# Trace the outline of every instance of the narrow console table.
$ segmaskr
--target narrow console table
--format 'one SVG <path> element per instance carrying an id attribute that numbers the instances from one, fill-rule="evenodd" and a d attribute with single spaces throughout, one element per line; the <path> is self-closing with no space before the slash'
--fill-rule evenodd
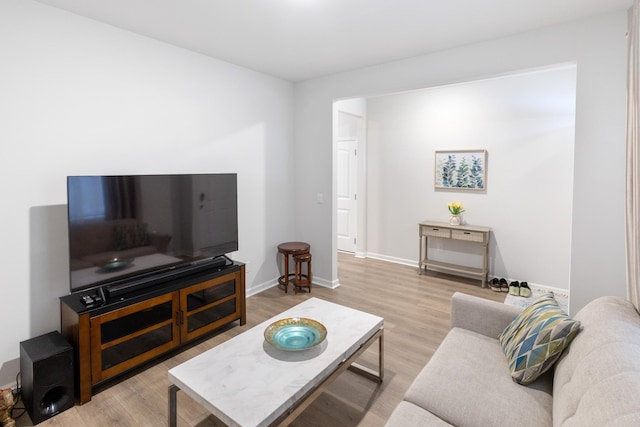
<path id="1" fill-rule="evenodd" d="M 419 256 L 419 272 L 421 275 L 423 271 L 430 267 L 450 272 L 453 274 L 459 273 L 460 274 L 477 277 L 481 280 L 483 289 L 486 285 L 488 276 L 489 248 L 490 228 L 482 226 L 469 226 L 465 225 L 455 226 L 443 222 L 427 221 L 419 222 L 420 253 Z M 481 268 L 472 267 L 433 260 L 428 258 L 428 239 L 431 237 L 469 242 L 483 245 L 483 262 Z"/>

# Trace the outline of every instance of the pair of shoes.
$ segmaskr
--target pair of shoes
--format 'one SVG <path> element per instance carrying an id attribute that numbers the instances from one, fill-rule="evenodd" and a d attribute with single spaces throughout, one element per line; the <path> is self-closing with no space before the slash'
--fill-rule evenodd
<path id="1" fill-rule="evenodd" d="M 497 279 L 499 278 L 494 278 L 490 281 L 489 285 L 492 290 L 496 292 L 507 292 L 509 291 L 507 281 L 503 278 Z"/>
<path id="2" fill-rule="evenodd" d="M 500 280 L 498 278 L 494 278 L 490 281 L 489 286 L 492 291 L 499 292 L 501 292 Z"/>
<path id="3" fill-rule="evenodd" d="M 527 282 L 521 282 L 520 284 L 519 291 L 519 295 L 523 297 L 527 298 L 531 297 L 532 293 L 532 292 Z"/>
<path id="4" fill-rule="evenodd" d="M 509 284 L 509 295 L 519 296 L 527 298 L 531 297 L 532 292 L 527 282 L 522 282 L 514 281 Z"/>
<path id="5" fill-rule="evenodd" d="M 520 284 L 518 281 L 514 281 L 509 284 L 509 293 L 510 295 L 519 296 L 520 294 Z"/>

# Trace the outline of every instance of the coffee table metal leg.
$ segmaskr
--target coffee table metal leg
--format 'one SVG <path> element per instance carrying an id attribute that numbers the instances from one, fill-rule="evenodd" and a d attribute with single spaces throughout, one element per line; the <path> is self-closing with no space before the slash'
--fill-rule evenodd
<path id="1" fill-rule="evenodd" d="M 381 384 L 384 370 L 383 345 L 384 328 L 381 328 L 370 338 L 353 354 L 342 362 L 334 372 L 313 389 L 304 396 L 293 406 L 270 425 L 272 426 L 285 427 L 292 423 L 299 415 L 303 411 L 334 381 L 337 376 L 341 374 L 344 370 L 351 370 L 357 373 L 375 381 Z M 353 362 L 377 339 L 379 340 L 379 352 L 380 350 L 378 374 L 368 368 L 357 365 Z"/>
<path id="2" fill-rule="evenodd" d="M 169 427 L 177 427 L 177 393 L 180 389 L 175 385 L 171 384 L 168 389 L 169 404 L 168 417 L 168 423 Z"/>
<path id="3" fill-rule="evenodd" d="M 379 375 L 380 381 L 382 381 L 384 377 L 384 331 L 383 329 L 382 333 L 379 338 Z"/>
<path id="4" fill-rule="evenodd" d="M 384 374 L 384 328 L 382 328 L 370 339 L 370 343 L 373 340 L 378 339 L 379 349 L 378 366 L 378 370 L 377 372 L 374 370 L 356 363 L 351 364 L 348 369 L 356 373 L 369 379 L 380 383 L 383 382 Z"/>

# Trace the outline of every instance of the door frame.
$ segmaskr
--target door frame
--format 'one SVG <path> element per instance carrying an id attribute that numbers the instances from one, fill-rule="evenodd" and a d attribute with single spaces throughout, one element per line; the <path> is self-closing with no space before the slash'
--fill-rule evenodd
<path id="1" fill-rule="evenodd" d="M 356 176 L 356 224 L 355 228 L 356 244 L 355 256 L 361 258 L 365 258 L 367 245 L 366 240 L 366 203 L 367 199 L 366 186 L 367 181 L 366 176 L 367 165 L 366 162 L 367 131 L 366 118 L 366 98 L 357 98 L 339 101 L 334 101 L 333 106 L 333 156 L 334 160 L 333 181 L 333 236 L 334 246 L 337 254 L 337 170 L 336 166 L 338 131 L 338 120 L 341 113 L 347 114 L 353 117 L 357 118 L 357 130 L 356 134 L 357 146 L 356 166 L 353 172 Z"/>

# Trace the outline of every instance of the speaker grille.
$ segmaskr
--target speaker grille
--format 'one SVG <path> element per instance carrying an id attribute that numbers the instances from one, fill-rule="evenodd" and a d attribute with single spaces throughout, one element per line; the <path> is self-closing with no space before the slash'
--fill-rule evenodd
<path id="1" fill-rule="evenodd" d="M 69 356 L 68 351 L 67 353 L 63 353 L 51 356 L 43 360 L 37 361 L 35 364 L 35 375 L 38 380 L 38 385 L 42 387 L 50 387 L 64 381 L 70 368 L 72 368 L 72 360 Z"/>

